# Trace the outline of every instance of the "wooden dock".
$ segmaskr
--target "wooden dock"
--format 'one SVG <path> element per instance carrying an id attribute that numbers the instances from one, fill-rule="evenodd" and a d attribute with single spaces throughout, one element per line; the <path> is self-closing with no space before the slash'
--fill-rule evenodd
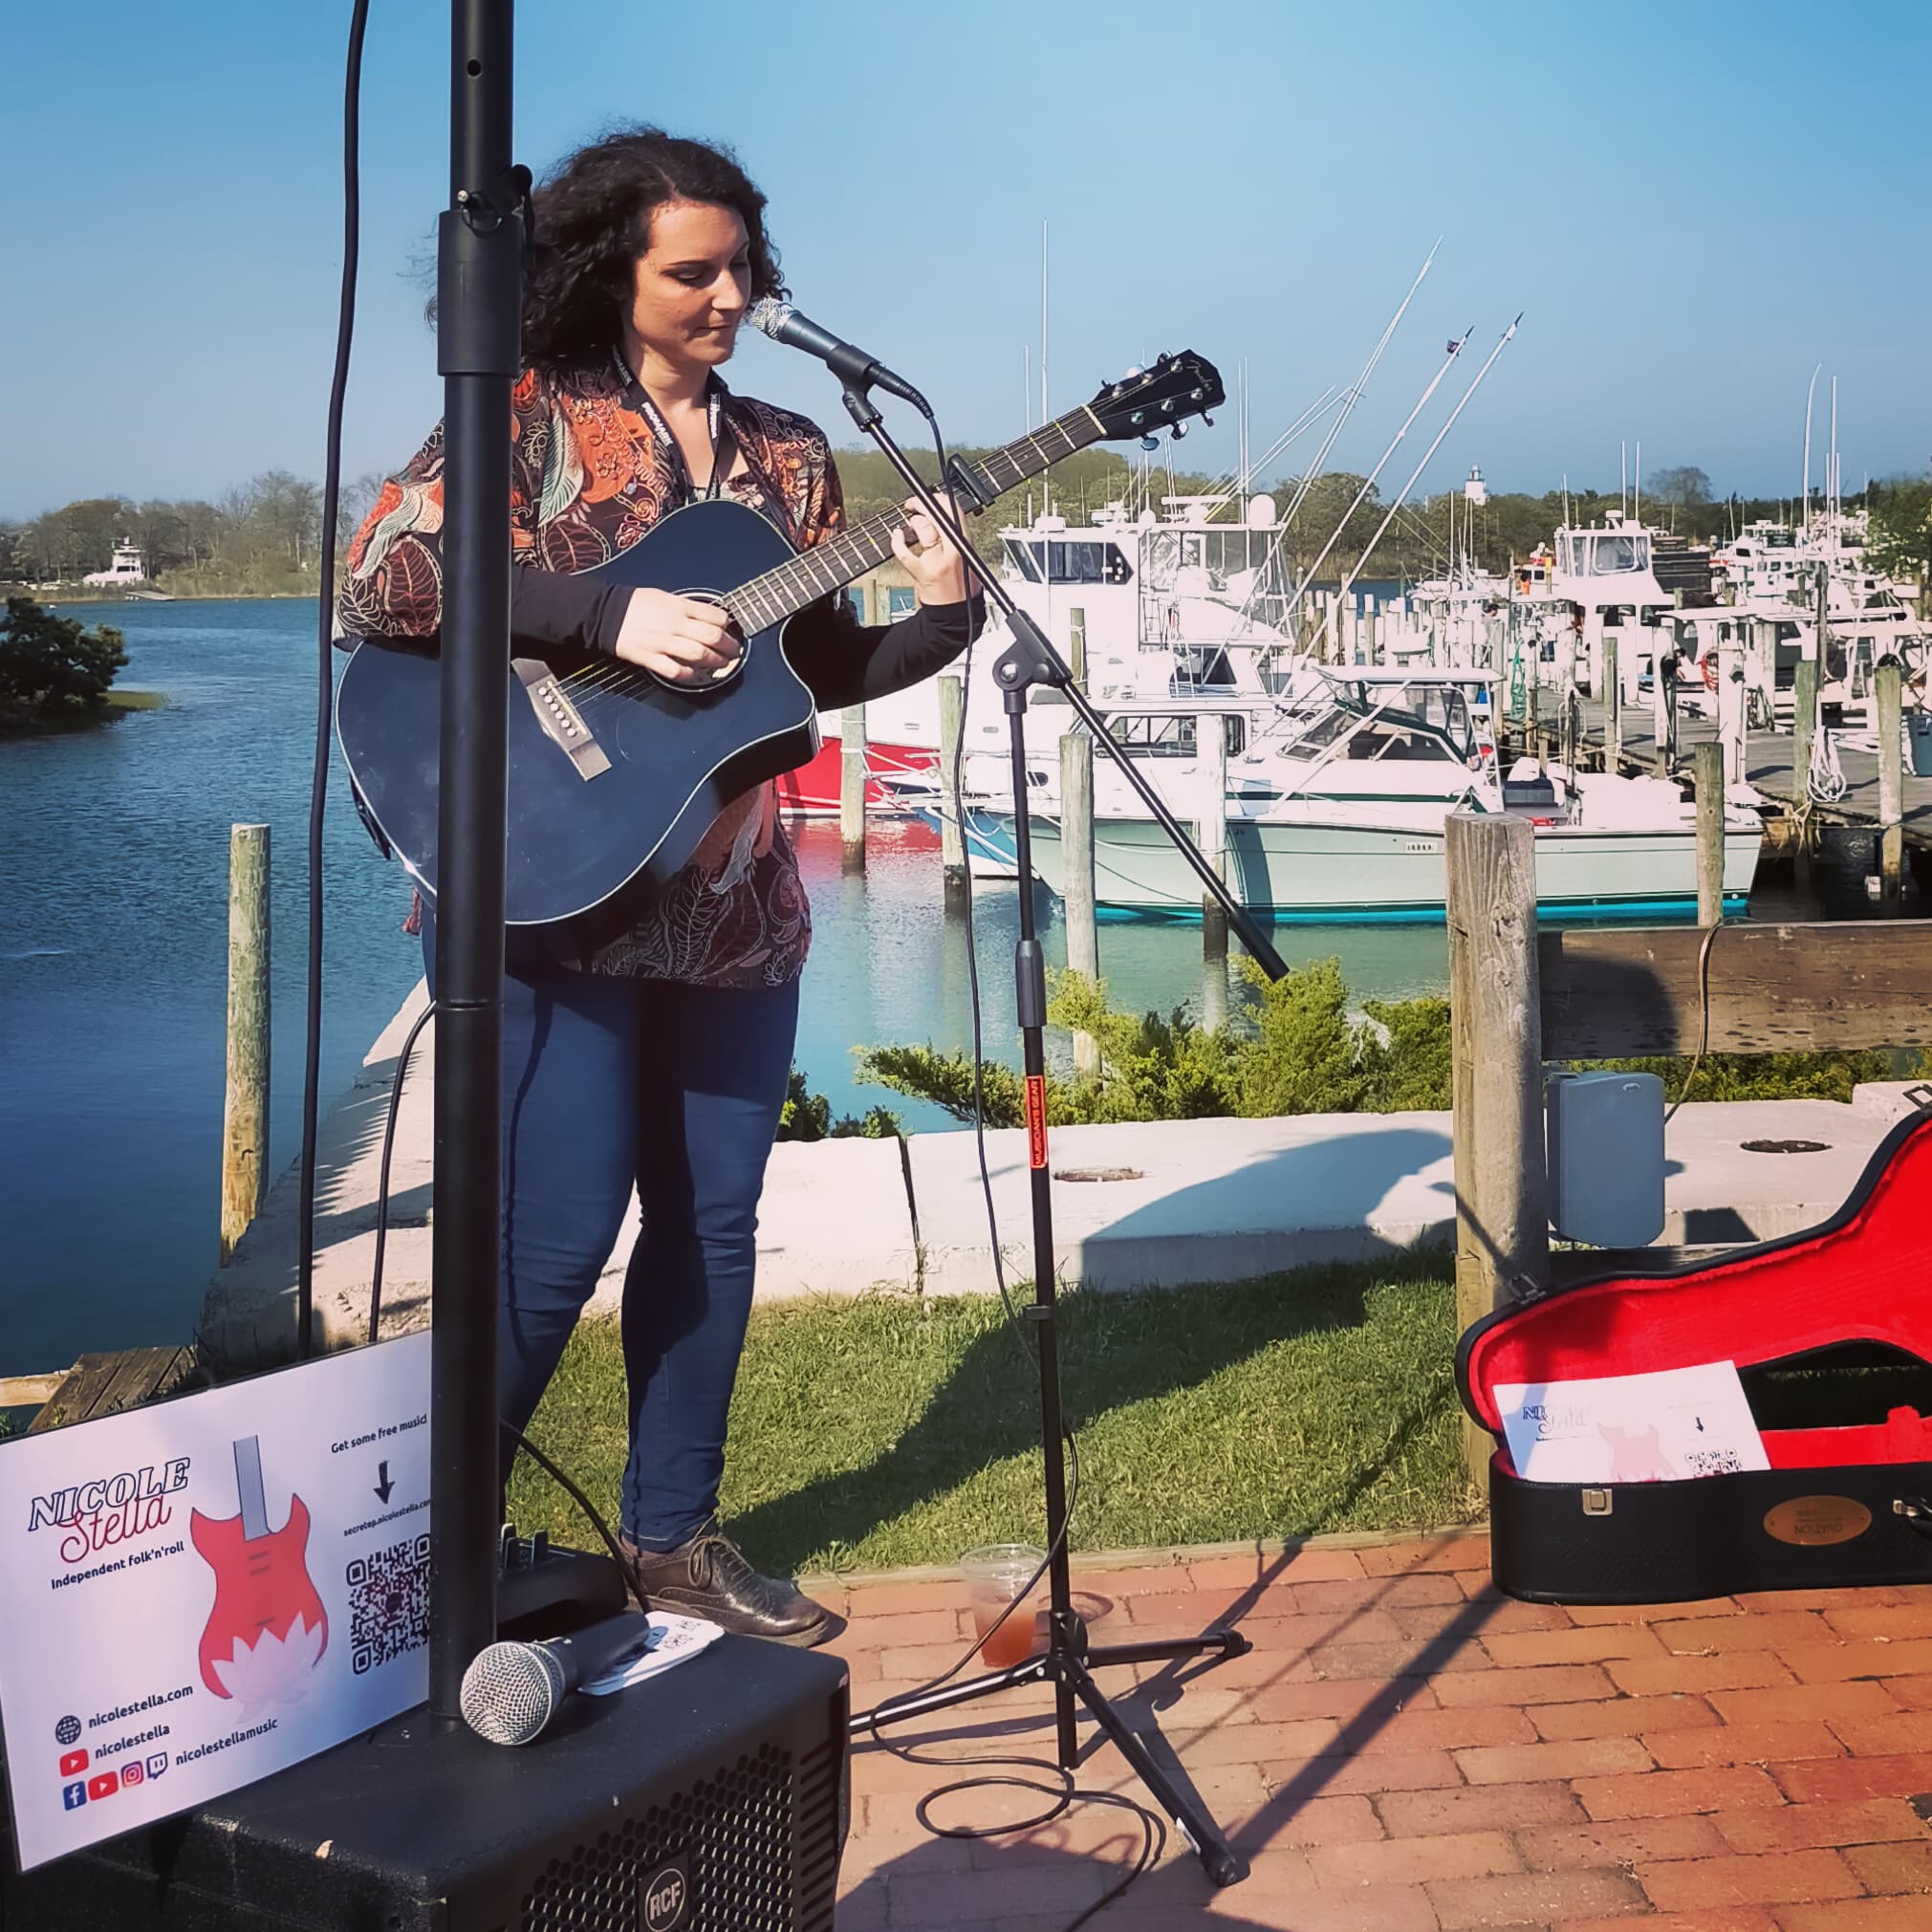
<path id="1" fill-rule="evenodd" d="M 208 1379 L 193 1348 L 161 1346 L 125 1351 L 82 1355 L 70 1369 L 44 1375 L 0 1378 L 0 1408 L 40 1404 L 27 1433 L 39 1432 L 113 1414 L 207 1385 Z"/>
<path id="2" fill-rule="evenodd" d="M 1719 739 L 1716 720 L 1679 712 L 1676 769 L 1666 774 L 1654 733 L 1654 716 L 1647 698 L 1640 704 L 1622 706 L 1620 770 L 1644 775 L 1676 777 L 1688 785 L 1694 746 Z M 1874 752 L 1846 746 L 1834 730 L 1838 760 L 1847 784 L 1842 798 L 1831 803 L 1810 802 L 1809 814 L 1818 822 L 1879 832 L 1878 760 Z M 1793 736 L 1789 730 L 1757 730 L 1747 733 L 1745 769 L 1747 781 L 1769 800 L 1797 816 L 1806 791 L 1793 768 Z M 1902 836 L 1908 852 L 1932 852 L 1932 777 L 1916 777 L 1907 767 L 1902 777 Z M 1602 769 L 1605 744 L 1604 707 L 1600 700 L 1581 700 L 1580 762 L 1586 769 Z M 1551 756 L 1560 757 L 1562 738 L 1555 692 L 1546 687 L 1543 696 L 1554 715 L 1538 724 Z M 1521 721 L 1499 721 L 1499 736 L 1519 750 L 1526 745 L 1527 727 Z"/>

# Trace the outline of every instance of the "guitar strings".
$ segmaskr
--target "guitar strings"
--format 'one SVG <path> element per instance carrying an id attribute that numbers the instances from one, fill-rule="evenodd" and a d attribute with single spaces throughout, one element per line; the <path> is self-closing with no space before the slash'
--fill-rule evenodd
<path id="1" fill-rule="evenodd" d="M 799 553 L 718 601 L 749 640 L 822 596 L 833 594 L 891 554 L 891 533 L 901 526 L 899 513 L 878 515 L 813 549 Z M 601 661 L 595 665 L 557 677 L 558 687 L 586 718 L 612 708 L 604 700 L 627 695 L 652 675 L 626 661 Z M 1012 453 L 1023 443 L 1047 466 L 1059 458 L 1049 455 L 1042 440 L 1052 436 L 1066 445 L 1059 455 L 1071 454 L 1079 447 L 1068 426 L 1081 411 L 1071 412 L 992 453 L 980 466 L 1000 491 L 1014 487 L 1026 476 Z M 1004 464 L 1015 471 L 1012 483 L 1001 483 L 994 469 Z M 831 583 L 821 581 L 821 565 L 835 573 Z"/>

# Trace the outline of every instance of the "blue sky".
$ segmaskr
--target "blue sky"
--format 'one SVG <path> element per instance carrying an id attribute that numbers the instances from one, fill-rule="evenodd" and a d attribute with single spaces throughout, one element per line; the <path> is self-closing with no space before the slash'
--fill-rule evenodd
<path id="1" fill-rule="evenodd" d="M 1038 352 L 1041 219 L 1052 223 L 1050 396 L 1056 412 L 1161 347 L 1194 346 L 1228 372 L 1247 359 L 1257 449 L 1325 385 L 1352 378 L 1436 236 L 1439 260 L 1332 463 L 1368 467 L 1457 334 L 1483 354 L 1519 308 L 1525 322 L 1421 484 L 1442 488 L 1477 461 L 1499 488 L 1617 484 L 1619 441 L 1641 442 L 1645 468 L 1698 463 L 1721 491 L 1795 493 L 1809 375 L 1838 376 L 1845 487 L 1932 459 L 1924 91 L 1932 11 L 1921 0 L 1566 8 L 1387 0 L 1370 7 L 985 0 L 970 7 L 527 0 L 518 12 L 517 154 L 540 171 L 608 121 L 642 119 L 731 142 L 762 187 L 798 305 L 921 382 L 958 441 L 999 442 L 1021 431 L 1023 356 Z M 0 514 L 30 514 L 83 494 L 210 495 L 273 466 L 318 477 L 339 260 L 338 114 L 347 4 L 96 4 L 27 10 L 10 25 L 10 147 L 33 161 L 10 198 Z M 362 284 L 344 465 L 351 475 L 402 461 L 439 412 L 440 393 L 417 274 L 446 197 L 447 8 L 422 0 L 375 0 L 365 67 Z M 830 377 L 787 350 L 749 342 L 727 372 L 736 386 L 807 411 L 849 441 Z M 1466 379 L 1452 377 L 1389 472 L 1404 476 Z M 1231 416 L 1184 448 L 1194 462 L 1232 462 Z"/>

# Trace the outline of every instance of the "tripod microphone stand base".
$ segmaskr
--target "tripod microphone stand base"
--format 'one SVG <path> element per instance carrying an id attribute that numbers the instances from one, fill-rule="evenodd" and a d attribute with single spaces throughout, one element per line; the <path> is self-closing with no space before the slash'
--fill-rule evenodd
<path id="1" fill-rule="evenodd" d="M 944 1710 L 1029 1683 L 1053 1683 L 1063 1709 L 1070 1698 L 1078 1700 L 1198 1856 L 1209 1879 L 1217 1888 L 1232 1885 L 1248 1876 L 1248 1867 L 1200 1805 L 1185 1796 L 1153 1757 L 1142 1738 L 1120 1719 L 1091 1674 L 1104 1666 L 1205 1659 L 1214 1661 L 1246 1654 L 1253 1647 L 1239 1632 L 1219 1627 L 1190 1639 L 1088 1647 L 1083 1621 L 1074 1615 L 1064 1640 L 1015 1665 L 956 1684 L 893 1699 L 874 1711 L 856 1715 L 849 1723 L 853 1735 L 871 1734 L 881 1725 Z M 1071 1773 L 1076 1760 L 1063 1718 L 1060 1763 Z"/>

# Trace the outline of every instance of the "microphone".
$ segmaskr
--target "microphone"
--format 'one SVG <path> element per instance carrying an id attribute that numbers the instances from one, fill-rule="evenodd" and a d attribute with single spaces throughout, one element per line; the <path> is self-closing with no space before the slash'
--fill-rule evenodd
<path id="1" fill-rule="evenodd" d="M 929 413 L 925 400 L 914 386 L 879 363 L 876 358 L 808 319 L 789 303 L 766 296 L 753 303 L 745 316 L 751 326 L 775 340 L 822 359 L 849 387 L 878 386 Z"/>
<path id="2" fill-rule="evenodd" d="M 551 1724 L 569 1694 L 615 1664 L 642 1650 L 648 1639 L 649 1618 L 627 1616 L 590 1627 L 576 1636 L 534 1641 L 499 1641 L 483 1649 L 465 1671 L 459 1702 L 465 1722 L 481 1737 L 495 1744 L 516 1746 L 535 1741 Z"/>

